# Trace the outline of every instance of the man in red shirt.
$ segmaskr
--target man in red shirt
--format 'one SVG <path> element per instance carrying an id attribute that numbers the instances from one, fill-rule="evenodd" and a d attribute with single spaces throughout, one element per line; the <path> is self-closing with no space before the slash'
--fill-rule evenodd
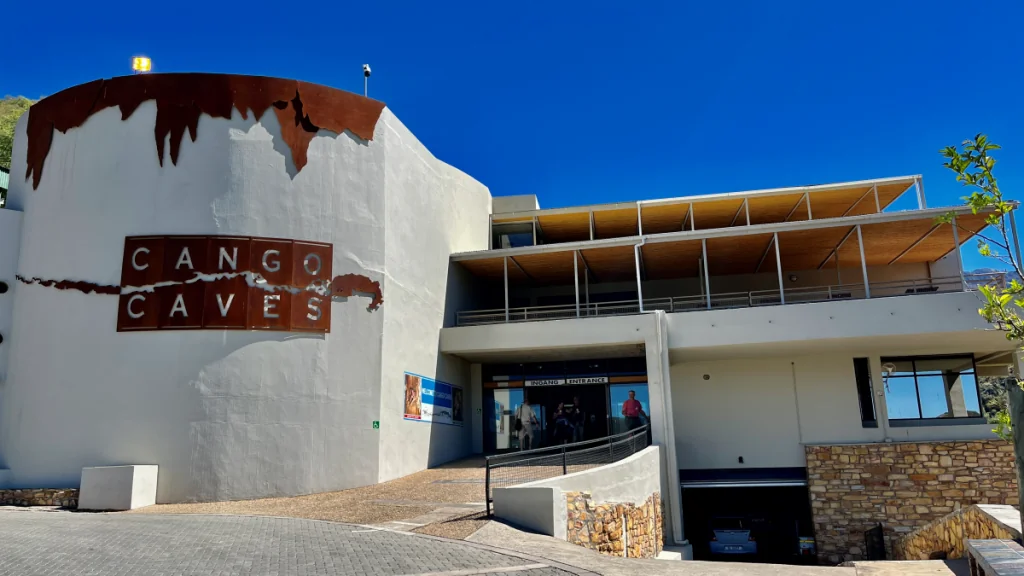
<path id="1" fill-rule="evenodd" d="M 622 414 L 626 419 L 627 426 L 628 430 L 633 430 L 642 426 L 641 416 L 646 420 L 648 417 L 643 410 L 640 402 L 635 399 L 635 391 L 631 390 L 628 393 L 629 398 L 623 403 Z"/>

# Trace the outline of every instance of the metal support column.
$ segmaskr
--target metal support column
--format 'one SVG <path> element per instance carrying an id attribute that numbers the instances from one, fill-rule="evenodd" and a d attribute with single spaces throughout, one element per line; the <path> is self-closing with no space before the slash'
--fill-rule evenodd
<path id="1" fill-rule="evenodd" d="M 489 215 L 488 238 L 488 250 L 493 249 L 493 215 Z"/>
<path id="2" fill-rule="evenodd" d="M 505 322 L 508 323 L 510 319 L 509 308 L 509 296 L 508 273 L 508 256 L 503 257 L 504 275 L 504 285 L 505 307 Z"/>
<path id="3" fill-rule="evenodd" d="M 745 198 L 744 201 L 744 206 L 746 218 L 746 226 L 750 226 L 751 222 L 750 221 L 749 202 L 749 198 Z"/>
<path id="4" fill-rule="evenodd" d="M 589 317 L 590 313 L 589 288 L 589 269 L 585 269 L 585 301 L 587 312 Z"/>
<path id="5" fill-rule="evenodd" d="M 872 186 L 873 196 L 874 194 L 874 199 L 876 207 L 876 213 L 880 213 L 882 212 L 879 199 L 877 188 L 877 184 Z"/>
<path id="6" fill-rule="evenodd" d="M 707 309 L 711 309 L 711 296 L 709 278 L 708 273 L 707 256 L 706 239 L 702 239 L 702 257 L 703 261 L 704 283 Z"/>
<path id="7" fill-rule="evenodd" d="M 574 277 L 575 293 L 576 315 L 578 317 L 580 317 L 580 297 L 579 293 L 578 270 L 578 266 L 577 262 L 578 258 L 578 252 L 573 250 L 573 259 Z"/>
<path id="8" fill-rule="evenodd" d="M 642 218 L 641 205 L 638 201 L 637 205 L 638 227 L 638 236 L 643 236 L 642 227 Z"/>
<path id="9" fill-rule="evenodd" d="M 780 246 L 779 248 L 778 233 L 773 233 L 773 240 L 776 258 L 778 279 L 780 294 L 780 303 L 785 304 L 784 286 L 783 279 L 783 272 L 781 263 Z"/>
<path id="10" fill-rule="evenodd" d="M 808 220 L 812 220 L 813 219 L 810 200 L 809 196 L 809 192 L 805 192 L 805 196 L 804 194 L 807 209 L 808 219 Z"/>
<path id="11" fill-rule="evenodd" d="M 695 223 L 693 211 L 693 203 L 691 202 L 689 206 L 689 210 L 691 227 L 691 231 L 695 230 Z"/>
<path id="12" fill-rule="evenodd" d="M 956 216 L 954 215 L 951 223 L 953 230 L 954 250 L 958 267 L 958 273 L 960 278 L 962 291 L 966 289 L 963 268 L 962 257 L 960 249 L 959 235 Z"/>
<path id="13" fill-rule="evenodd" d="M 866 298 L 871 299 L 869 280 L 865 256 L 862 233 L 860 223 L 856 227 L 859 249 L 861 266 Z"/>
<path id="14" fill-rule="evenodd" d="M 589 211 L 589 224 L 590 240 L 594 240 L 595 235 L 594 216 L 593 211 Z"/>
<path id="15" fill-rule="evenodd" d="M 638 302 L 639 312 L 644 312 L 640 267 L 640 247 L 644 244 L 644 239 L 642 237 L 641 242 L 634 246 L 635 265 L 637 289 L 638 291 Z"/>
<path id="16" fill-rule="evenodd" d="M 915 185 L 917 189 L 918 203 L 919 209 L 924 209 L 927 207 L 924 192 L 923 186 L 923 182 L 921 178 L 915 178 Z"/>
<path id="17" fill-rule="evenodd" d="M 533 245 L 536 246 L 537 244 L 537 217 L 534 217 L 532 221 L 533 229 Z"/>

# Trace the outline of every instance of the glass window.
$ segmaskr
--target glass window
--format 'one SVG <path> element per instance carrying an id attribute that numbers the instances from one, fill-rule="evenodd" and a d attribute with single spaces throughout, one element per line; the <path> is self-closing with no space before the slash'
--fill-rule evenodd
<path id="1" fill-rule="evenodd" d="M 877 427 L 872 394 L 872 386 L 870 374 L 870 370 L 868 358 L 854 358 L 854 364 L 855 376 L 861 413 L 862 427 Z"/>
<path id="2" fill-rule="evenodd" d="M 493 238 L 492 243 L 493 249 L 513 248 L 534 245 L 533 236 L 533 223 L 530 221 L 525 223 L 503 224 L 493 224 L 492 229 Z"/>
<path id="3" fill-rule="evenodd" d="M 611 415 L 611 435 L 623 433 L 641 425 L 649 424 L 649 418 L 650 410 L 647 384 L 617 384 L 609 386 Z M 634 392 L 634 400 L 639 402 L 641 412 L 635 412 L 635 405 L 630 405 L 628 411 L 626 404 L 629 399 L 629 392 Z M 628 414 L 636 414 L 632 417 L 626 416 Z"/>
<path id="4" fill-rule="evenodd" d="M 881 358 L 886 374 L 884 381 L 887 406 L 890 420 L 977 418 L 983 415 L 980 406 L 973 356 L 955 356 L 955 357 Z"/>

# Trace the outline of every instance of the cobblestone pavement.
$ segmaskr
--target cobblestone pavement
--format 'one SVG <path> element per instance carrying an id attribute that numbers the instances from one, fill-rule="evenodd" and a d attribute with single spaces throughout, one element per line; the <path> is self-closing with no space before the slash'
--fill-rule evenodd
<path id="1" fill-rule="evenodd" d="M 66 574 L 77 576 L 94 575 L 160 574 L 215 575 L 229 574 L 299 576 L 328 574 L 393 576 L 398 575 L 465 576 L 474 574 L 548 576 L 591 573 L 526 555 L 477 544 L 353 525 L 302 519 L 247 516 L 89 514 L 85 513 L 0 510 L 0 575 L 20 576 Z"/>

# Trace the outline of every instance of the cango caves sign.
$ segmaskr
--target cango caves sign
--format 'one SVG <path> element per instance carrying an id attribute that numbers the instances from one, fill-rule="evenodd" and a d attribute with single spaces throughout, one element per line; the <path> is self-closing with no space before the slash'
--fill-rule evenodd
<path id="1" fill-rule="evenodd" d="M 123 257 L 117 331 L 180 329 L 228 329 L 298 331 L 326 333 L 330 331 L 333 248 L 331 244 L 275 239 L 221 236 L 150 236 L 126 238 Z M 379 285 L 373 301 L 379 305 Z"/>

